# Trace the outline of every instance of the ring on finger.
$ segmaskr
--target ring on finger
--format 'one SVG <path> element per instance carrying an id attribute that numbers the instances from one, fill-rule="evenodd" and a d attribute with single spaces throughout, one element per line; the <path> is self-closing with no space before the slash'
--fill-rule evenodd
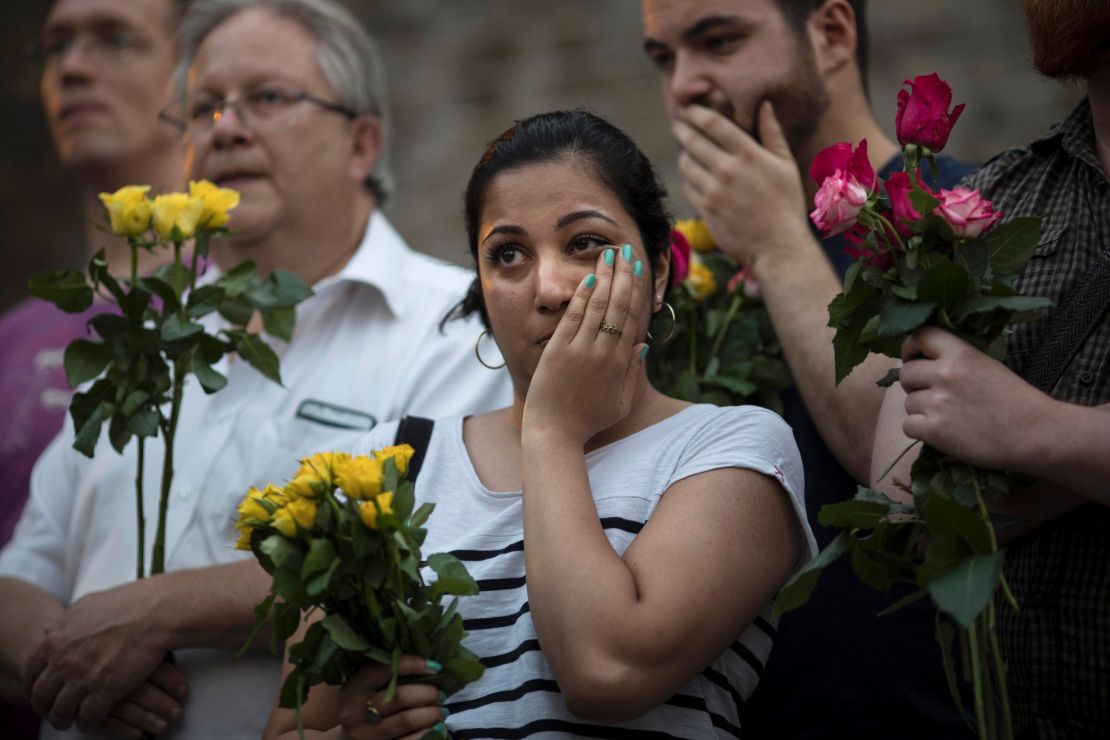
<path id="1" fill-rule="evenodd" d="M 622 332 L 620 328 L 613 324 L 608 322 L 602 322 L 598 330 L 601 332 L 617 335 L 618 336 L 622 334 Z"/>
<path id="2" fill-rule="evenodd" d="M 371 700 L 367 699 L 365 703 L 365 714 L 367 723 L 371 725 L 378 725 L 382 720 L 382 716 L 379 710 L 376 708 Z"/>

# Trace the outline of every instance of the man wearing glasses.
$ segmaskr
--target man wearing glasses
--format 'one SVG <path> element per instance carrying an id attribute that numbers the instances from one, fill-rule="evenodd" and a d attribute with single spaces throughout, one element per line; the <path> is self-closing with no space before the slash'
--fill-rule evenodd
<path id="1" fill-rule="evenodd" d="M 183 5 L 179 0 L 58 0 L 50 6 L 41 36 L 33 48 L 42 63 L 41 94 L 46 118 L 60 162 L 73 174 L 85 217 L 84 252 L 89 258 L 102 247 L 113 271 L 120 272 L 130 259 L 127 243 L 98 229 L 104 211 L 96 195 L 133 182 L 147 182 L 156 190 L 181 189 L 184 149 L 172 128 L 158 121 L 158 110 L 167 103 L 174 60 L 173 34 Z M 74 338 L 85 336 L 87 319 L 104 309 L 96 304 L 86 314 L 67 314 L 38 299 L 27 299 L 0 317 L 0 413 L 6 422 L 0 434 L 0 466 L 6 472 L 0 487 L 0 547 L 9 540 L 26 502 L 33 462 L 62 427 L 71 392 L 62 366 L 63 348 Z M 0 703 L 0 724 L 12 737 L 34 736 L 36 723 L 32 714 Z"/>
<path id="2" fill-rule="evenodd" d="M 469 286 L 471 274 L 412 252 L 377 209 L 390 190 L 385 155 L 386 110 L 382 69 L 374 44 L 348 12 L 331 0 L 196 0 L 182 22 L 179 103 L 169 107 L 163 117 L 180 124 L 191 175 L 240 191 L 242 203 L 231 213 L 231 235 L 215 244 L 211 255 L 221 270 L 252 259 L 263 275 L 280 266 L 314 286 L 315 295 L 298 307 L 296 332 L 290 344 L 278 347 L 285 387 L 270 383 L 243 362 L 228 365 L 228 387 L 211 397 L 188 388 L 177 435 L 184 464 L 175 476 L 167 532 L 167 574 L 133 582 L 133 448 L 118 456 L 105 446 L 89 461 L 70 449 L 72 431 L 55 441 L 35 469 L 30 503 L 17 536 L 0 557 L 0 601 L 20 606 L 0 614 L 0 677 L 22 679 L 33 707 L 56 728 L 175 731 L 175 737 L 258 738 L 277 689 L 280 663 L 261 649 L 233 660 L 253 624 L 253 607 L 268 592 L 269 578 L 249 555 L 233 551 L 235 507 L 248 487 L 291 477 L 301 457 L 317 451 L 350 449 L 355 438 L 378 423 L 407 414 L 438 416 L 479 412 L 509 402 L 507 375 L 482 368 L 473 354 L 480 327 L 472 322 L 438 323 Z M 156 708 L 148 704 L 122 718 L 111 710 L 158 670 L 171 650 L 181 679 L 167 682 Z M 146 470 L 158 471 L 162 450 L 147 446 Z M 42 637 L 42 629 L 62 608 L 68 606 Z"/>

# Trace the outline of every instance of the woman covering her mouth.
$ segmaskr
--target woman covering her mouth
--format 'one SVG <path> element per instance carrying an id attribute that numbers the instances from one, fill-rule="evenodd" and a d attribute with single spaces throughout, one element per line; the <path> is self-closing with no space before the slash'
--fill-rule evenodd
<path id="1" fill-rule="evenodd" d="M 761 408 L 693 405 L 661 395 L 647 381 L 649 319 L 663 308 L 669 275 L 669 223 L 662 189 L 646 157 L 621 131 L 591 113 L 572 111 L 539 115 L 519 122 L 492 142 L 473 171 L 465 196 L 467 231 L 479 275 L 458 312 L 480 312 L 495 342 L 480 341 L 481 359 L 492 366 L 503 358 L 515 389 L 514 405 L 482 416 L 436 420 L 416 489 L 417 503 L 435 502 L 424 551 L 451 551 L 460 557 L 481 586 L 481 594 L 459 602 L 469 635 L 464 643 L 486 664 L 485 676 L 449 698 L 428 684 L 400 685 L 392 702 L 384 702 L 389 666 L 367 666 L 343 687 L 316 686 L 303 709 L 305 727 L 325 731 L 318 737 L 418 738 L 441 722 L 456 737 L 740 737 L 739 706 L 755 687 L 775 636 L 770 601 L 790 574 L 814 555 L 816 547 L 805 520 L 801 462 L 790 429 L 778 416 Z M 293 711 L 274 709 L 266 737 L 296 736 Z M 377 427 L 359 444 L 359 453 L 393 443 L 395 423 Z M 411 676 L 432 673 L 424 660 L 407 655 L 400 669 Z"/>

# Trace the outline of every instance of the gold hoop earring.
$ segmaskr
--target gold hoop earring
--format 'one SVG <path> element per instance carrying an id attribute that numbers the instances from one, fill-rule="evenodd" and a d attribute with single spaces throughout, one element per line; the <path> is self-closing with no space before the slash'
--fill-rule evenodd
<path id="1" fill-rule="evenodd" d="M 484 361 L 480 353 L 480 344 L 484 336 L 488 334 L 492 337 L 492 332 L 488 329 L 479 334 L 475 346 L 475 354 L 480 364 L 491 370 L 498 370 L 504 368 L 506 364 L 505 360 L 499 365 L 491 365 Z"/>
<path id="2" fill-rule="evenodd" d="M 672 338 L 676 328 L 677 322 L 675 310 L 672 305 L 664 301 L 660 310 L 664 308 L 669 312 L 672 323 L 666 335 L 659 339 L 653 337 L 650 331 L 648 333 L 648 339 L 658 345 L 662 345 L 666 343 Z"/>

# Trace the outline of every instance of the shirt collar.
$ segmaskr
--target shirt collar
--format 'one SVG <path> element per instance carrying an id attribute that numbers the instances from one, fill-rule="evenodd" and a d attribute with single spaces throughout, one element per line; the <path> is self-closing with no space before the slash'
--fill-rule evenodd
<path id="1" fill-rule="evenodd" d="M 413 253 L 399 234 L 384 216 L 375 210 L 370 217 L 361 242 L 355 253 L 339 272 L 320 281 L 313 288 L 318 293 L 334 285 L 344 283 L 358 283 L 372 287 L 381 293 L 388 308 L 395 318 L 400 318 L 405 311 L 408 294 L 404 285 L 408 263 Z"/>
<path id="2" fill-rule="evenodd" d="M 1094 148 L 1094 126 L 1089 101 L 1085 96 L 1075 107 L 1064 121 L 1054 126 L 1046 133 L 1032 142 L 1031 148 L 1036 154 L 1045 156 L 1061 149 L 1069 156 L 1082 161 L 1101 173 L 1102 169 Z"/>

